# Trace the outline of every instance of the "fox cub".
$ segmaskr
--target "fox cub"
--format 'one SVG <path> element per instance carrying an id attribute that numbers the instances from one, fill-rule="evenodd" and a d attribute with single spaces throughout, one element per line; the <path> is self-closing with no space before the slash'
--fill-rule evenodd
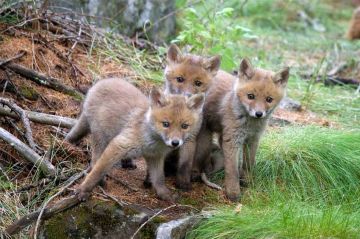
<path id="1" fill-rule="evenodd" d="M 118 160 L 125 158 L 137 158 L 143 156 L 146 161 L 148 169 L 148 178 L 160 198 L 164 200 L 174 200 L 169 190 L 164 183 L 164 159 L 167 154 L 180 146 L 189 138 L 197 134 L 201 126 L 204 95 L 198 94 L 188 97 L 177 95 L 167 95 L 154 88 L 150 94 L 150 100 L 134 86 L 123 80 L 114 78 L 99 81 L 88 91 L 79 120 L 72 130 L 75 138 L 77 132 L 82 132 L 80 128 L 84 125 L 90 129 L 92 145 L 92 169 L 78 189 L 78 195 L 80 199 L 85 200 L 96 185 Z"/>
<path id="2" fill-rule="evenodd" d="M 220 135 L 220 144 L 223 152 L 225 172 L 225 189 L 227 197 L 234 201 L 238 199 L 240 192 L 239 178 L 247 179 L 249 171 L 255 164 L 255 157 L 259 142 L 260 137 L 266 126 L 269 118 L 272 113 L 284 96 L 289 76 L 289 68 L 285 68 L 277 73 L 259 68 L 254 68 L 248 60 L 243 59 L 240 66 L 238 77 L 233 80 L 226 80 L 222 78 L 217 79 L 217 83 L 211 87 L 206 98 L 203 116 L 204 118 L 202 127 L 197 138 L 196 165 L 201 168 L 206 168 L 210 153 L 211 136 L 214 131 Z"/>
<path id="3" fill-rule="evenodd" d="M 215 78 L 219 71 L 220 63 L 220 57 L 218 56 L 208 57 L 210 58 L 191 54 L 183 54 L 176 45 L 172 44 L 169 48 L 167 54 L 167 65 L 165 69 L 165 91 L 169 93 L 176 94 L 192 95 L 198 93 L 207 93 L 210 87 L 214 84 Z M 177 187 L 187 190 L 191 189 L 190 174 L 192 166 L 192 158 L 189 156 L 194 154 L 194 149 L 191 144 L 186 143 L 185 145 L 178 150 L 176 150 L 169 154 L 166 159 L 166 163 L 165 172 L 169 174 L 176 170 L 176 183 Z M 195 136 L 188 140 L 190 141 L 195 140 Z M 179 161 L 176 163 L 173 161 Z M 223 74 L 228 74 L 224 72 Z"/>
<path id="4" fill-rule="evenodd" d="M 354 10 L 352 18 L 350 22 L 348 30 L 346 35 L 349 40 L 351 40 L 360 39 L 360 6 Z"/>

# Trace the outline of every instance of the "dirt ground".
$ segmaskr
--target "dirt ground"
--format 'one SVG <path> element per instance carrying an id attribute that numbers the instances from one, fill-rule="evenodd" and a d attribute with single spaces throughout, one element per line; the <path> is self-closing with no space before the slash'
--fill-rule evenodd
<path id="1" fill-rule="evenodd" d="M 64 84 L 84 92 L 91 86 L 94 80 L 109 77 L 122 77 L 135 75 L 126 65 L 113 62 L 95 51 L 90 56 L 88 50 L 81 46 L 76 47 L 71 54 L 71 60 L 64 60 L 59 56 L 68 54 L 70 46 L 65 42 L 54 40 L 52 36 L 45 33 L 35 33 L 29 30 L 13 29 L 10 34 L 3 35 L 0 41 L 0 59 L 5 60 L 25 50 L 26 55 L 15 61 L 16 63 L 60 80 Z M 0 68 L 0 83 L 9 82 L 16 86 L 16 92 L 2 92 L 2 97 L 11 98 L 23 109 L 74 118 L 79 114 L 82 102 L 67 95 L 39 85 L 11 72 L 7 75 L 5 71 Z M 136 161 L 137 168 L 133 170 L 115 168 L 110 172 L 111 177 L 106 180 L 106 192 L 126 202 L 145 206 L 152 209 L 168 207 L 170 203 L 157 199 L 153 190 L 144 188 L 143 183 L 146 171 L 146 166 L 143 158 Z M 86 140 L 78 146 L 67 147 L 62 144 L 63 136 L 68 130 L 60 130 L 55 127 L 47 126 L 31 123 L 35 141 L 44 151 L 55 145 L 56 150 L 51 160 L 53 164 L 68 168 L 75 167 L 79 170 L 86 168 L 90 158 L 90 146 Z M 192 192 L 181 192 L 174 187 L 174 178 L 167 178 L 167 185 L 171 190 L 179 195 L 179 203 L 193 206 L 197 208 L 209 207 L 215 204 L 226 204 L 230 202 L 225 199 L 224 193 L 211 189 L 200 183 L 194 183 Z M 7 166 L 20 162 L 20 169 L 13 172 L 17 175 L 17 186 L 20 187 L 29 183 L 32 179 L 29 169 L 33 166 L 26 162 L 8 145 L 4 142 L 0 142 L 0 163 Z M 295 123 L 304 124 L 312 123 L 327 126 L 332 125 L 329 121 L 321 118 L 308 111 L 293 112 L 282 110 L 277 110 L 274 115 L 279 118 Z M 8 130 L 16 136 L 23 140 L 23 136 L 10 124 L 11 120 L 0 117 L 1 126 Z M 188 211 L 182 208 L 175 208 L 166 214 L 171 218 Z M 51 47 L 46 46 L 38 40 L 44 38 L 51 42 Z M 22 93 L 25 89 L 32 93 L 26 97 Z M 0 31 L 4 31 L 8 26 L 0 25 Z M 14 122 L 21 130 L 22 128 L 21 122 Z"/>

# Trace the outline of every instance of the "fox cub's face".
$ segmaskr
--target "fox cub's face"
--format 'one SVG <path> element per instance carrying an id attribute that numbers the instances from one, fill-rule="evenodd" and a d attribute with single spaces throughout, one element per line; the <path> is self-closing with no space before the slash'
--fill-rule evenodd
<path id="1" fill-rule="evenodd" d="M 284 95 L 289 76 L 289 68 L 287 67 L 277 73 L 253 67 L 247 59 L 243 59 L 240 65 L 238 80 L 235 85 L 234 89 L 241 105 L 245 108 L 247 112 L 251 117 L 258 118 L 263 118 L 272 113 L 272 112 L 282 99 Z"/>
<path id="2" fill-rule="evenodd" d="M 212 83 L 212 81 L 218 70 L 220 65 L 220 57 L 216 56 L 209 58 L 202 57 L 194 55 L 186 54 L 183 55 L 180 50 L 176 45 L 172 44 L 168 49 L 167 58 L 167 65 L 165 69 L 166 87 L 166 92 L 174 94 L 181 94 L 190 95 L 200 93 L 204 93 L 208 90 Z"/>
<path id="3" fill-rule="evenodd" d="M 191 136 L 196 135 L 201 125 L 201 115 L 205 97 L 205 94 L 196 94 L 190 97 L 186 97 L 182 95 L 165 94 L 154 88 L 151 92 L 151 107 L 147 114 L 147 119 L 155 132 L 159 135 L 166 145 L 172 147 L 179 147 Z"/>

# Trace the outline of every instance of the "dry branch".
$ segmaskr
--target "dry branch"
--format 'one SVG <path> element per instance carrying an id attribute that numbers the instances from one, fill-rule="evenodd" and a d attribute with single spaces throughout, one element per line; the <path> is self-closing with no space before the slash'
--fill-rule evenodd
<path id="1" fill-rule="evenodd" d="M 24 110 L 31 121 L 42 124 L 50 125 L 58 127 L 68 128 L 72 128 L 75 123 L 76 123 L 76 119 L 48 114 Z M 0 105 L 0 115 L 5 116 L 6 116 L 18 119 L 19 117 L 18 115 L 14 113 L 8 108 Z"/>
<path id="2" fill-rule="evenodd" d="M 0 127 L 0 138 L 9 144 L 27 160 L 31 162 L 37 167 L 44 173 L 51 176 L 55 176 L 56 172 L 55 167 L 48 161 L 44 159 L 25 144 L 13 135 L 4 129 Z"/>
<path id="3" fill-rule="evenodd" d="M 65 186 L 60 189 L 60 191 L 47 200 L 43 207 L 34 212 L 28 214 L 17 220 L 12 224 L 8 226 L 4 232 L 4 236 L 10 236 L 15 234 L 31 224 L 41 219 L 46 219 L 50 218 L 58 213 L 62 212 L 75 206 L 81 203 L 81 202 L 76 195 L 63 199 L 50 206 L 46 206 L 52 199 L 59 195 L 76 181 L 85 175 L 89 168 L 77 174 L 76 174 L 70 178 L 65 182 Z M 0 236 L 1 238 L 1 233 Z"/>
<path id="4" fill-rule="evenodd" d="M 84 95 L 72 87 L 64 85 L 58 80 L 54 78 L 50 77 L 48 77 L 42 74 L 35 71 L 14 63 L 6 63 L 0 67 L 4 69 L 9 69 L 22 76 L 40 85 L 42 85 L 57 91 L 73 96 L 78 99 L 83 99 Z M 4 61 L 0 59 L 0 62 Z"/>
<path id="5" fill-rule="evenodd" d="M 50 218 L 60 212 L 64 211 L 73 207 L 81 203 L 81 202 L 76 195 L 69 197 L 62 200 L 58 202 L 51 206 L 46 207 L 43 211 L 42 219 L 46 219 Z M 36 211 L 25 216 L 14 222 L 14 223 L 7 227 L 4 233 L 4 236 L 10 236 L 15 234 L 36 221 L 40 214 L 42 210 L 40 209 Z"/>
<path id="6" fill-rule="evenodd" d="M 37 151 L 36 145 L 32 136 L 32 132 L 29 120 L 25 111 L 20 107 L 13 102 L 12 102 L 9 100 L 4 98 L 0 98 L 0 103 L 7 106 L 13 111 L 17 113 L 18 113 L 23 124 L 25 129 L 25 136 L 28 142 L 30 147 L 35 151 Z"/>
<path id="7" fill-rule="evenodd" d="M 22 51 L 16 55 L 15 56 L 5 60 L 1 60 L 0 62 L 0 66 L 2 66 L 9 63 L 14 60 L 18 59 L 25 55 L 27 53 L 24 51 Z"/>

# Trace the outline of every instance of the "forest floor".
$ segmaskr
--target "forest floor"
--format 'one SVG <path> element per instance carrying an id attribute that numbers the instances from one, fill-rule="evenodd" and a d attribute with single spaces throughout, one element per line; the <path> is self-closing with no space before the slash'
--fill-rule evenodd
<path id="1" fill-rule="evenodd" d="M 245 230 L 250 223 L 254 223 L 263 216 L 262 225 L 243 233 L 252 233 L 249 238 L 256 238 L 256 229 L 267 232 L 259 235 L 275 235 L 276 230 L 270 230 L 267 226 L 273 221 L 280 229 L 279 222 L 292 212 L 298 220 L 311 220 L 306 216 L 317 207 L 326 209 L 314 213 L 313 222 L 318 218 L 333 224 L 331 216 L 340 216 L 332 211 L 327 215 L 329 202 L 321 204 L 319 197 L 312 195 L 309 188 L 322 184 L 325 191 L 332 191 L 335 184 L 340 189 L 347 181 L 319 172 L 314 163 L 309 163 L 309 172 L 321 177 L 311 185 L 307 186 L 286 174 L 285 165 L 279 166 L 279 172 L 266 162 L 283 162 L 294 157 L 307 159 L 308 155 L 323 155 L 339 159 L 334 152 L 328 152 L 324 146 L 320 146 L 323 151 L 314 153 L 312 148 L 296 145 L 291 141 L 292 135 L 301 135 L 318 140 L 316 134 L 322 135 L 323 145 L 327 145 L 331 132 L 335 135 L 340 134 L 340 148 L 343 133 L 356 145 L 359 141 L 360 98 L 354 87 L 345 85 L 326 86 L 323 81 L 328 72 L 344 64 L 344 68 L 336 73 L 336 77 L 360 80 L 360 67 L 359 63 L 360 47 L 359 42 L 349 42 L 343 38 L 351 12 L 351 5 L 327 18 L 321 18 L 337 7 L 333 4 L 321 4 L 320 19 L 326 28 L 326 32 L 319 32 L 292 16 L 292 9 L 286 11 L 276 4 L 271 8 L 287 16 L 290 23 L 285 30 L 281 21 L 274 18 L 269 26 L 260 16 L 265 10 L 253 4 L 245 5 L 246 13 L 238 20 L 252 30 L 257 39 L 242 39 L 236 51 L 254 60 L 256 65 L 276 69 L 281 65 L 291 65 L 292 74 L 289 84 L 288 95 L 302 104 L 301 111 L 292 111 L 279 109 L 273 114 L 277 118 L 290 122 L 291 126 L 270 126 L 266 133 L 259 154 L 259 164 L 253 185 L 243 192 L 241 205 L 245 205 L 244 217 L 239 216 L 234 205 L 225 198 L 224 193 L 213 190 L 200 183 L 194 183 L 192 192 L 181 192 L 174 187 L 174 178 L 167 178 L 167 184 L 170 189 L 180 195 L 179 203 L 193 206 L 199 209 L 220 207 L 219 215 L 199 226 L 191 236 L 195 238 L 210 238 L 216 233 L 226 238 L 236 234 L 239 226 Z M 111 77 L 127 77 L 146 94 L 154 83 L 161 86 L 164 55 L 154 50 L 147 53 L 122 40 L 112 45 L 103 42 L 101 47 L 88 47 L 61 39 L 55 34 L 43 29 L 39 31 L 28 25 L 17 26 L 1 18 L 0 29 L 0 60 L 6 60 L 23 51 L 27 54 L 13 62 L 57 79 L 84 94 L 96 80 Z M 43 183 L 41 174 L 9 145 L 1 140 L 0 145 L 0 231 L 17 218 L 38 208 L 44 200 L 54 194 L 61 185 L 56 180 Z M 0 68 L 1 97 L 10 98 L 20 107 L 27 110 L 69 117 L 76 118 L 81 110 L 81 100 L 37 84 L 17 74 Z M 63 138 L 68 130 L 57 127 L 38 124 L 31 122 L 34 140 L 42 152 L 51 151 L 50 161 L 56 168 L 60 175 L 70 176 L 85 169 L 90 161 L 90 145 L 87 138 L 79 146 L 71 146 L 63 143 Z M 157 199 L 153 190 L 144 188 L 142 182 L 145 177 L 145 164 L 143 159 L 136 160 L 137 168 L 133 170 L 114 168 L 110 175 L 118 179 L 122 184 L 111 178 L 107 178 L 106 192 L 126 202 L 145 205 L 152 209 L 165 208 L 171 204 Z M 348 236 L 355 235 L 359 231 L 351 226 L 358 221 L 360 212 L 358 207 L 354 207 L 354 211 L 349 213 L 348 207 L 343 209 L 342 204 L 332 202 L 343 217 L 347 217 L 354 221 L 334 222 Z M 26 143 L 22 122 L 5 117 L 0 117 L 1 126 Z M 336 234 L 324 234 L 320 228 L 311 228 L 310 223 L 304 223 L 305 232 L 312 231 L 315 237 L 330 236 Z M 165 213 L 170 218 L 176 218 L 188 211 L 175 209 Z M 279 233 L 280 237 L 304 236 L 299 229 L 294 229 L 294 233 L 284 234 Z M 359 151 L 347 152 L 348 148 L 344 146 L 344 158 L 350 160 Z M 357 181 L 353 188 L 360 185 L 360 175 L 353 172 L 348 178 Z M 222 185 L 223 176 L 220 172 L 211 179 Z M 289 174 L 308 173 L 293 166 Z M 276 182 L 265 184 L 263 177 L 274 177 Z M 14 86 L 14 90 L 5 90 L 5 83 Z M 270 187 L 275 188 L 275 184 L 280 187 L 271 192 L 265 188 Z M 294 202 L 290 208 L 286 208 L 285 201 Z M 215 225 L 220 225 L 211 232 L 207 229 Z M 221 220 L 233 222 L 233 224 L 221 224 Z M 279 140 L 280 144 L 273 144 L 274 137 Z M 355 170 L 360 164 L 360 157 L 355 164 Z M 350 201 L 358 195 L 354 191 L 354 197 L 345 200 Z M 333 170 L 324 165 L 324 171 Z M 289 197 L 277 195 L 280 191 Z M 302 151 L 293 155 L 291 150 Z M 291 223 L 298 221 L 289 216 Z M 289 179 L 289 184 L 283 183 L 284 179 Z M 323 129 L 327 129 L 328 134 L 323 134 Z M 281 187 L 293 188 L 296 192 Z M 26 238 L 26 232 L 19 237 Z M 296 193 L 296 198 L 288 196 Z M 287 145 L 289 149 L 281 151 Z M 28 189 L 27 185 L 36 185 Z M 301 193 L 296 190 L 302 187 Z M 300 210 L 301 205 L 306 212 Z M 264 206 L 267 203 L 273 207 Z M 45 44 L 43 39 L 50 43 Z M 276 209 L 278 214 L 272 212 Z"/>

